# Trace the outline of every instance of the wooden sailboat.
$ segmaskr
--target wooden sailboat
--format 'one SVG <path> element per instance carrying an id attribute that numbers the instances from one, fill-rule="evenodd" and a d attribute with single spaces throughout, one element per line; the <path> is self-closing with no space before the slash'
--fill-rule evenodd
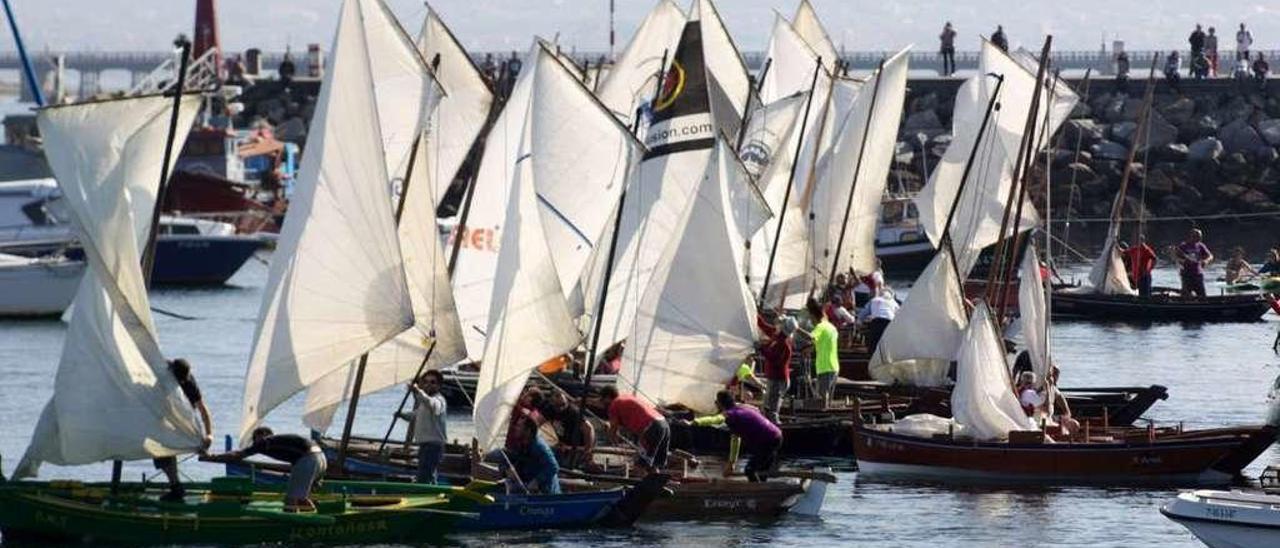
<path id="1" fill-rule="evenodd" d="M 1156 59 L 1153 59 L 1136 132 L 1129 149 L 1119 191 L 1113 203 L 1107 235 L 1102 252 L 1093 265 L 1087 285 L 1057 289 L 1052 299 L 1053 315 L 1064 318 L 1107 321 L 1180 321 L 1203 322 L 1241 322 L 1258 321 L 1270 308 L 1266 296 L 1259 294 L 1230 294 L 1198 296 L 1184 296 L 1176 292 L 1164 290 L 1142 297 L 1130 282 L 1118 248 L 1124 205 L 1137 151 L 1147 130 L 1153 102 Z M 1142 228 L 1140 221 L 1135 230 L 1141 236 Z"/>

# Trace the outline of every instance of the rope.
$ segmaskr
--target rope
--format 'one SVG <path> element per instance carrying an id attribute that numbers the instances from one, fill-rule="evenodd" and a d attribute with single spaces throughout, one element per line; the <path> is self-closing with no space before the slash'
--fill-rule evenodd
<path id="1" fill-rule="evenodd" d="M 1122 222 L 1140 220 L 1145 223 L 1156 222 L 1231 219 L 1263 218 L 1270 217 L 1280 217 L 1280 210 L 1271 212 L 1233 213 L 1206 215 L 1153 216 L 1144 218 L 1122 217 L 1118 219 Z M 1085 223 L 1096 222 L 1111 222 L 1110 217 L 1093 217 L 1089 218 L 1079 218 L 1056 220 L 1050 222 L 1059 224 L 1077 222 Z"/>

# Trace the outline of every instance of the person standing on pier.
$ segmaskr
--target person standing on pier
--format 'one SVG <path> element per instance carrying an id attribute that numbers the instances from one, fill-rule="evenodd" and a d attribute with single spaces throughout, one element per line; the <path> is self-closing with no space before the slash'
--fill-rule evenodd
<path id="1" fill-rule="evenodd" d="M 765 406 L 764 413 L 775 424 L 780 422 L 780 411 L 783 400 L 790 387 L 790 364 L 794 351 L 794 334 L 798 328 L 798 323 L 795 318 L 782 314 L 778 319 L 776 327 L 762 316 L 757 316 L 757 325 L 766 339 L 760 351 L 764 361 L 764 374 L 766 382 Z"/>
<path id="2" fill-rule="evenodd" d="M 1140 297 L 1150 297 L 1152 289 L 1152 280 L 1151 275 L 1156 263 L 1156 255 L 1154 251 L 1147 243 L 1144 234 L 1138 234 L 1136 243 L 1123 251 L 1125 261 L 1129 267 L 1129 274 L 1130 280 L 1138 291 Z"/>
<path id="3" fill-rule="evenodd" d="M 1253 43 L 1253 38 L 1251 32 L 1247 30 L 1245 24 L 1241 23 L 1236 34 L 1237 48 L 1237 60 L 1243 60 L 1247 62 L 1250 57 L 1250 49 Z"/>
<path id="4" fill-rule="evenodd" d="M 955 71 L 955 49 L 954 42 L 956 34 L 951 22 L 947 20 L 939 37 L 940 41 L 940 51 L 943 62 L 942 76 L 951 76 Z"/>
<path id="5" fill-rule="evenodd" d="M 990 40 L 994 46 L 1007 53 L 1009 47 L 1007 38 L 1004 31 L 1002 25 L 997 25 L 997 29 L 990 39 Z"/>
<path id="6" fill-rule="evenodd" d="M 1202 53 L 1206 46 L 1206 35 L 1201 25 L 1197 23 L 1194 30 L 1190 35 L 1188 40 L 1190 45 L 1190 51 L 1193 58 L 1198 54 Z"/>
<path id="7" fill-rule="evenodd" d="M 1124 92 L 1127 90 L 1130 68 L 1130 61 L 1126 52 L 1122 51 L 1116 54 L 1115 62 L 1116 66 L 1115 84 L 1119 92 Z"/>
<path id="8" fill-rule="evenodd" d="M 1206 295 L 1203 270 L 1214 258 L 1209 248 L 1202 242 L 1203 236 L 1201 230 L 1192 228 L 1188 233 L 1187 238 L 1175 248 L 1175 255 L 1181 265 L 1180 272 L 1182 295 L 1205 297 Z"/>
<path id="9" fill-rule="evenodd" d="M 1219 53 L 1218 52 L 1218 36 L 1216 35 L 1214 27 L 1209 27 L 1208 33 L 1205 37 L 1204 46 L 1206 52 L 1206 56 L 1209 62 L 1211 76 L 1216 78 L 1218 74 Z"/>
<path id="10" fill-rule="evenodd" d="M 447 437 L 446 421 L 447 403 L 440 391 L 444 379 L 440 371 L 430 370 L 425 372 L 421 378 L 410 386 L 415 402 L 413 419 L 414 439 L 418 445 L 418 465 L 416 475 L 416 482 L 426 484 L 438 484 L 437 470 L 444 457 L 445 445 Z"/>
<path id="11" fill-rule="evenodd" d="M 1252 64 L 1252 71 L 1256 82 L 1261 86 L 1265 86 L 1265 82 L 1269 72 L 1269 63 L 1267 62 L 1263 53 L 1259 52 L 1257 55 L 1256 59 Z"/>

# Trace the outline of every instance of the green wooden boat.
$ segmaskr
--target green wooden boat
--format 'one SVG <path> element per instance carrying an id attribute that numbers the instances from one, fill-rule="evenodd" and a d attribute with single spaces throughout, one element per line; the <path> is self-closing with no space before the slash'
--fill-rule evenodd
<path id="1" fill-rule="evenodd" d="M 411 490 L 389 484 L 375 495 L 349 495 L 333 492 L 342 486 L 330 485 L 326 492 L 315 495 L 317 511 L 302 513 L 285 511 L 281 493 L 268 486 L 256 485 L 246 478 L 218 478 L 209 483 L 189 485 L 184 502 L 160 502 L 163 488 L 135 483 L 121 483 L 113 493 L 108 484 L 67 481 L 34 481 L 0 482 L 0 530 L 6 541 L 22 540 L 133 544 L 201 544 L 433 542 L 456 530 L 460 520 L 474 520 L 476 514 L 466 511 L 481 502 L 493 502 L 489 497 L 460 488 Z"/>

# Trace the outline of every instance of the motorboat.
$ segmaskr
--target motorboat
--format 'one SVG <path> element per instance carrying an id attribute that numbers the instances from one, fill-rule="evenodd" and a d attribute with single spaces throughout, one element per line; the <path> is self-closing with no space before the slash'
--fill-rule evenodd
<path id="1" fill-rule="evenodd" d="M 1201 541 L 1212 548 L 1242 548 L 1280 546 L 1280 492 L 1274 489 L 1277 468 L 1273 466 L 1263 472 L 1262 480 L 1264 487 L 1259 490 L 1196 490 L 1183 492 L 1159 509 L 1162 514 L 1186 528 Z M 1267 488 L 1269 476 L 1273 488 Z"/>
<path id="2" fill-rule="evenodd" d="M 38 317 L 57 316 L 63 313 L 73 300 L 85 268 L 84 261 L 70 259 L 64 256 L 50 256 L 34 258 L 0 253 L 0 317 Z"/>

